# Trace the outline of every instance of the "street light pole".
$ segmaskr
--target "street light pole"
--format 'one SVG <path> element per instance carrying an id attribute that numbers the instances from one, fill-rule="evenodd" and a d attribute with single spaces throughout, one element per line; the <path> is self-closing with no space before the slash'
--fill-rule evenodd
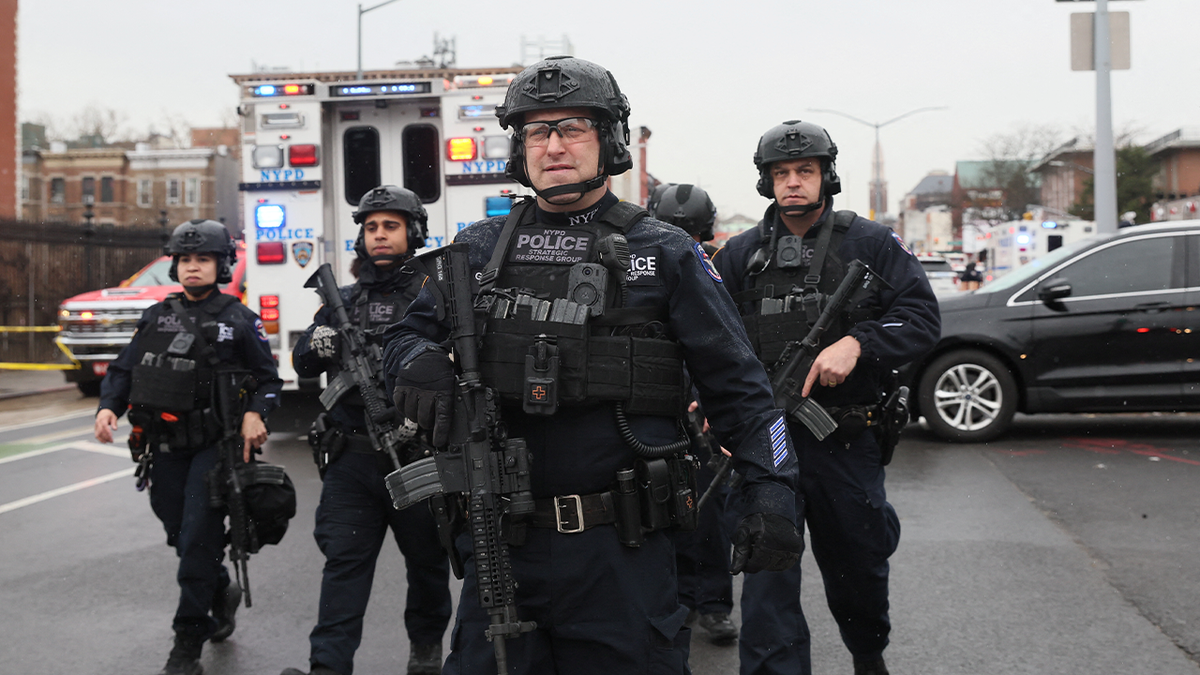
<path id="1" fill-rule="evenodd" d="M 881 148 L 879 138 L 879 129 L 907 117 L 921 112 L 947 109 L 947 106 L 933 106 L 914 109 L 884 122 L 869 122 L 843 112 L 829 109 L 808 109 L 812 112 L 818 112 L 835 114 L 874 128 L 875 132 L 875 146 L 873 155 L 873 164 L 871 214 L 872 220 L 878 214 L 886 212 L 886 207 L 882 195 L 882 189 L 883 185 Z"/>
<path id="2" fill-rule="evenodd" d="M 398 0 L 386 0 L 381 3 L 368 8 L 364 10 L 361 3 L 357 6 L 358 13 L 357 22 L 358 26 L 357 49 L 357 73 L 356 80 L 363 80 L 362 55 L 362 15 L 366 13 L 397 1 Z"/>

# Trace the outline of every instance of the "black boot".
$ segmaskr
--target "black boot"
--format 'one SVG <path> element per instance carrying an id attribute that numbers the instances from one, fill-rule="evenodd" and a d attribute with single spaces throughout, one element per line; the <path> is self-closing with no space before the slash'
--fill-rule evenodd
<path id="1" fill-rule="evenodd" d="M 855 658 L 854 663 L 854 671 L 855 675 L 890 675 L 884 660 L 881 656 L 876 659 L 862 660 Z"/>
<path id="2" fill-rule="evenodd" d="M 424 644 L 412 643 L 410 647 L 410 655 L 407 667 L 407 675 L 439 675 L 442 671 L 442 645 L 438 643 Z"/>
<path id="3" fill-rule="evenodd" d="M 235 615 L 241 601 L 243 593 L 236 581 L 231 580 L 228 586 L 215 594 L 212 606 L 212 616 L 217 622 L 217 628 L 209 640 L 215 643 L 222 642 L 232 634 L 236 627 Z"/>
<path id="4" fill-rule="evenodd" d="M 204 640 L 176 634 L 174 646 L 169 655 L 168 661 L 158 675 L 200 675 L 204 672 L 199 660 Z"/>
<path id="5" fill-rule="evenodd" d="M 699 619 L 699 627 L 707 631 L 709 641 L 714 644 L 728 644 L 734 642 L 738 637 L 738 629 L 731 620 L 727 613 L 711 613 L 701 615 Z"/>

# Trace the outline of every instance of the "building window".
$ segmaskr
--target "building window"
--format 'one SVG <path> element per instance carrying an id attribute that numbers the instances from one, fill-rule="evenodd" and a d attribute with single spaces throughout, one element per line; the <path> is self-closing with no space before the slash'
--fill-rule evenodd
<path id="1" fill-rule="evenodd" d="M 65 203 L 65 179 L 60 177 L 51 178 L 50 193 L 50 202 L 57 204 L 61 204 Z"/>
<path id="2" fill-rule="evenodd" d="M 167 180 L 167 205 L 177 205 L 180 203 L 181 191 L 180 180 L 172 178 Z"/>
<path id="3" fill-rule="evenodd" d="M 20 191 L 21 201 L 30 201 L 30 186 L 31 180 L 30 176 L 23 176 L 21 178 Z"/>
<path id="4" fill-rule="evenodd" d="M 142 179 L 138 181 L 138 193 L 137 197 L 139 206 L 144 207 L 149 207 L 152 203 L 152 181 L 148 179 Z"/>
<path id="5" fill-rule="evenodd" d="M 114 201 L 114 180 L 112 176 L 101 177 L 100 196 L 100 201 L 106 203 L 110 203 Z"/>
<path id="6" fill-rule="evenodd" d="M 186 183 L 185 200 L 186 205 L 193 206 L 199 202 L 200 183 L 199 178 L 192 177 L 194 178 L 188 178 Z"/>
<path id="7" fill-rule="evenodd" d="M 94 203 L 96 190 L 96 182 L 94 177 L 85 177 L 81 179 L 82 195 L 82 199 L 83 203 Z"/>

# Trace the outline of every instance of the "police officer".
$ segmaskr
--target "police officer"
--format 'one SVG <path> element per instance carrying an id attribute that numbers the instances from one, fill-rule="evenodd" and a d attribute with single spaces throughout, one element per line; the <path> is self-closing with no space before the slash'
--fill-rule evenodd
<path id="1" fill-rule="evenodd" d="M 832 295 L 852 261 L 861 260 L 890 284 L 845 315 L 827 333 L 801 392 L 830 410 L 840 427 L 821 442 L 802 423 L 788 422 L 798 447 L 800 480 L 797 511 L 808 527 L 814 555 L 824 578 L 827 599 L 858 674 L 887 674 L 882 654 L 888 643 L 888 559 L 898 544 L 900 522 L 885 498 L 883 457 L 877 437 L 880 427 L 867 428 L 868 419 L 878 422 L 890 372 L 929 350 L 940 336 L 938 305 L 919 263 L 893 230 L 845 211 L 833 211 L 833 197 L 841 190 L 835 164 L 837 149 L 826 130 L 809 122 L 788 121 L 764 133 L 753 158 L 760 175 L 758 192 L 772 201 L 758 227 L 731 239 L 714 260 L 743 316 L 758 356 L 769 369 L 774 368 L 788 340 L 800 341 L 815 317 L 799 299 Z M 800 565 L 789 570 L 746 578 L 742 598 L 741 674 L 810 673 L 808 630 L 800 604 Z M 779 312 L 785 300 L 798 311 Z"/>
<path id="2" fill-rule="evenodd" d="M 214 371 L 226 369 L 249 370 L 257 382 L 241 422 L 245 462 L 267 439 L 266 417 L 277 405 L 281 384 L 260 318 L 234 297 L 220 293 L 218 284 L 230 283 L 236 256 L 235 244 L 225 227 L 216 221 L 196 219 L 176 227 L 168 242 L 167 251 L 172 257 L 169 278 L 182 284 L 184 290 L 145 310 L 132 340 L 111 364 L 102 383 L 99 409 L 95 419 L 95 436 L 101 443 L 111 443 L 118 418 L 129 408 L 130 423 L 143 432 L 144 446 L 134 450 L 137 456 L 147 447 L 153 456 L 149 477 L 151 506 L 167 532 L 167 544 L 175 548 L 180 560 L 177 577 L 181 592 L 173 624 L 175 639 L 163 675 L 195 675 L 203 672 L 199 660 L 204 641 L 223 642 L 233 631 L 242 592 L 222 564 L 225 545 L 224 512 L 211 506 L 206 476 L 217 462 L 221 426 L 213 414 L 212 386 Z M 194 322 L 202 341 L 183 322 Z M 210 363 L 212 349 L 219 363 Z"/>
<path id="3" fill-rule="evenodd" d="M 683 232 L 652 219 L 639 207 L 619 201 L 606 187 L 607 178 L 630 169 L 627 124 L 629 105 L 611 73 L 596 64 L 571 57 L 552 57 L 528 67 L 514 79 L 497 113 L 502 127 L 514 129 L 507 174 L 535 191 L 536 199 L 519 203 L 508 216 L 479 221 L 458 234 L 457 241 L 468 245 L 471 266 L 481 282 L 481 303 L 490 303 L 479 356 L 483 379 L 501 395 L 501 415 L 512 438 L 524 438 L 532 454 L 532 488 L 537 510 L 526 522 L 525 541 L 510 550 L 520 619 L 537 623 L 536 629 L 507 641 L 508 661 L 514 673 L 685 673 L 689 633 L 677 595 L 672 548 L 664 530 L 622 529 L 614 520 L 612 485 L 618 472 L 653 462 L 637 453 L 679 442 L 677 419 L 686 404 L 682 370 L 686 363 L 724 445 L 733 448 L 750 514 L 739 526 L 734 566 L 739 572 L 790 566 L 800 545 L 794 525 L 793 452 L 763 370 L 753 357 L 734 308 L 703 250 Z M 448 321 L 438 321 L 433 293 L 425 289 L 399 325 L 389 329 L 385 363 L 401 410 L 431 431 L 435 446 L 447 439 L 454 367 L 441 343 L 448 335 Z M 473 560 L 468 563 L 445 673 L 496 673 L 495 656 L 484 632 L 490 620 L 479 604 Z M 557 397 L 524 397 L 527 362 L 535 368 L 554 347 L 558 354 Z M 641 536 L 636 548 L 620 542 Z"/>
<path id="4" fill-rule="evenodd" d="M 689 626 L 694 618 L 707 633 L 710 641 L 716 644 L 728 644 L 737 639 L 738 629 L 730 618 L 733 605 L 732 577 L 729 573 L 730 538 L 725 523 L 725 503 L 729 490 L 723 479 L 698 514 L 698 526 L 694 532 L 676 532 L 671 535 L 676 547 L 676 561 L 681 602 L 690 609 Z M 712 256 L 719 249 L 708 243 L 714 239 L 715 207 L 706 190 L 689 184 L 664 184 L 654 191 L 654 214 L 657 219 L 681 228 L 703 247 L 707 255 Z M 718 477 L 714 469 L 720 461 L 720 447 L 715 445 L 709 450 L 719 454 L 715 457 L 699 455 L 698 485 L 702 491 Z"/>
<path id="5" fill-rule="evenodd" d="M 438 675 L 442 665 L 442 638 L 453 610 L 448 585 L 448 563 L 437 538 L 435 522 L 425 504 L 400 511 L 394 509 L 383 478 L 394 469 L 390 457 L 369 442 L 363 401 L 357 393 L 345 396 L 329 413 L 323 438 L 311 438 L 324 482 L 313 535 L 325 557 L 318 622 L 310 635 L 311 675 L 352 675 L 353 657 L 359 645 L 378 556 L 389 528 L 406 560 L 408 587 L 405 621 L 410 645 L 408 675 Z M 375 188 L 363 196 L 353 219 L 362 226 L 354 247 L 356 257 L 350 269 L 358 281 L 339 290 L 350 317 L 369 339 L 378 339 L 384 326 L 397 322 L 420 289 L 424 278 L 402 265 L 415 249 L 425 246 L 428 216 L 418 197 L 409 190 L 390 185 Z M 337 376 L 339 340 L 332 308 L 321 307 L 312 324 L 293 348 L 293 363 L 300 377 Z M 282 675 L 302 675 L 301 671 L 289 667 Z"/>

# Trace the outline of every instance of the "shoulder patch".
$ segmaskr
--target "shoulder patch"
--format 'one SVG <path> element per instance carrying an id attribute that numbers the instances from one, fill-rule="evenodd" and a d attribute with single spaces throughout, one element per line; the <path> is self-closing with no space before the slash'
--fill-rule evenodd
<path id="1" fill-rule="evenodd" d="M 899 234 L 892 230 L 891 235 L 895 240 L 902 250 L 903 250 L 910 255 L 913 255 L 913 253 L 906 245 L 903 241 Z"/>
<path id="2" fill-rule="evenodd" d="M 257 317 L 254 322 L 254 326 L 259 339 L 264 342 L 268 342 L 269 339 L 264 326 L 262 320 Z"/>
<path id="3" fill-rule="evenodd" d="M 723 280 L 712 261 L 704 249 L 701 243 L 697 242 L 693 244 L 693 249 L 700 261 L 702 266 L 711 278 L 718 283 L 723 283 Z"/>

